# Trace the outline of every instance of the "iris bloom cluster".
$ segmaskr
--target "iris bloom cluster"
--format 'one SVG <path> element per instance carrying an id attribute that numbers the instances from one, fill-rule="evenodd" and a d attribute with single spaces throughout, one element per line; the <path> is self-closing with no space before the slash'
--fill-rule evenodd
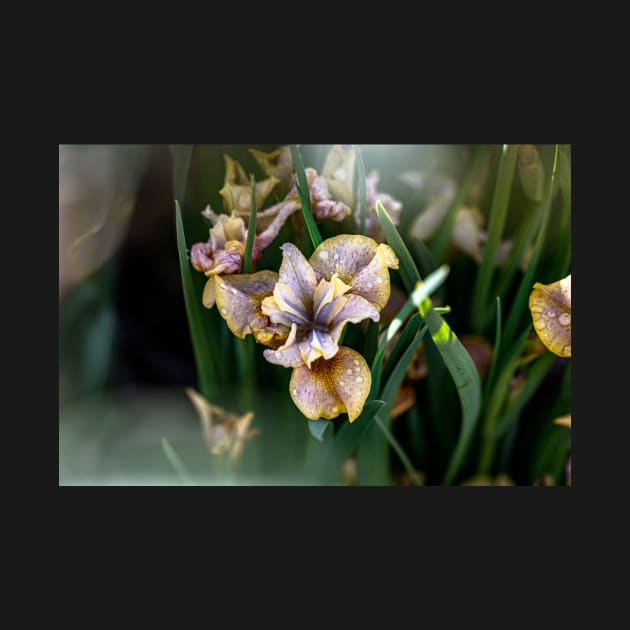
<path id="1" fill-rule="evenodd" d="M 368 236 L 342 234 L 328 239 L 319 245 L 308 260 L 293 243 L 284 243 L 281 247 L 283 258 L 279 271 L 264 270 L 242 275 L 243 262 L 251 203 L 252 187 L 239 163 L 225 154 L 226 174 L 221 194 L 225 208 L 230 214 L 217 214 L 208 206 L 202 214 L 212 223 L 208 242 L 193 244 L 190 256 L 193 267 L 208 277 L 201 300 L 207 308 L 217 307 L 232 333 L 241 338 L 252 335 L 257 343 L 265 346 L 264 358 L 271 363 L 291 368 L 290 394 L 297 407 L 309 419 L 332 419 L 346 412 L 351 423 L 360 415 L 370 390 L 371 374 L 365 359 L 356 351 L 340 344 L 345 325 L 370 319 L 377 322 L 390 296 L 389 269 L 398 269 L 398 260 L 391 247 Z M 289 216 L 301 208 L 289 148 L 282 147 L 271 153 L 250 150 L 268 177 L 254 186 L 258 208 L 278 183 L 288 192 L 282 201 L 257 213 L 252 261 L 260 260 L 263 251 L 276 237 Z M 339 222 L 352 214 L 355 152 L 335 145 L 328 154 L 321 175 L 313 168 L 305 168 L 313 216 L 318 221 L 328 219 Z M 377 174 L 373 172 L 366 182 L 368 214 L 379 196 L 376 190 Z M 386 200 L 396 220 L 401 205 L 386 194 Z M 368 230 L 368 234 L 377 235 L 377 231 Z"/>

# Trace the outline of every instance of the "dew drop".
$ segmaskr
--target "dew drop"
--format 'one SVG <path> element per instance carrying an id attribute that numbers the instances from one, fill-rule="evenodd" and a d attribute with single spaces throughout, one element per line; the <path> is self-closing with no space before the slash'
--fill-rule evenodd
<path id="1" fill-rule="evenodd" d="M 346 372 L 347 375 L 352 375 L 352 369 L 347 369 Z"/>
<path id="2" fill-rule="evenodd" d="M 540 318 L 535 321 L 534 324 L 537 329 L 542 330 L 545 328 L 546 328 L 546 324 L 544 320 Z"/>
<path id="3" fill-rule="evenodd" d="M 367 284 L 367 288 L 371 289 L 373 287 L 373 283 L 369 282 Z"/>
<path id="4" fill-rule="evenodd" d="M 571 322 L 571 315 L 567 314 L 568 313 L 564 313 L 559 316 L 558 320 L 560 324 L 564 326 L 568 326 Z"/>
<path id="5" fill-rule="evenodd" d="M 571 345 L 568 345 L 563 348 L 563 353 L 566 355 L 571 355 Z"/>
<path id="6" fill-rule="evenodd" d="M 382 277 L 378 277 L 376 280 L 376 281 L 378 284 L 382 284 L 384 281 Z"/>
<path id="7" fill-rule="evenodd" d="M 364 377 L 358 376 L 357 375 L 356 379 L 355 379 L 357 383 L 362 383 L 364 379 L 362 378 Z"/>
<path id="8" fill-rule="evenodd" d="M 339 382 L 340 386 L 343 387 L 345 386 L 345 382 L 343 380 Z"/>
<path id="9" fill-rule="evenodd" d="M 293 395 L 297 395 L 298 391 L 297 393 L 297 389 L 294 388 L 292 391 Z"/>
<path id="10" fill-rule="evenodd" d="M 227 310 L 224 308 L 222 309 L 221 310 L 221 311 L 224 315 L 227 314 Z"/>
<path id="11" fill-rule="evenodd" d="M 234 288 L 233 289 L 232 287 L 231 292 L 233 295 L 237 295 L 238 291 Z"/>
<path id="12" fill-rule="evenodd" d="M 227 285 L 226 284 L 222 282 L 220 285 L 221 290 L 222 289 L 226 289 L 227 287 Z"/>
<path id="13" fill-rule="evenodd" d="M 319 257 L 323 260 L 327 260 L 329 256 L 329 252 L 326 250 L 321 250 L 323 251 L 319 252 Z"/>
<path id="14" fill-rule="evenodd" d="M 356 358 L 353 362 L 355 366 L 359 366 L 360 364 L 358 360 Z"/>
<path id="15" fill-rule="evenodd" d="M 331 411 L 336 414 L 339 411 L 337 406 L 333 406 Z"/>

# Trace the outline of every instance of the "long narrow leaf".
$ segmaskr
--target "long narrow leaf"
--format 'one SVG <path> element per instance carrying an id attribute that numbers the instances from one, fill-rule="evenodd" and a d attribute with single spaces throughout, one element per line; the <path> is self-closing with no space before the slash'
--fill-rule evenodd
<path id="1" fill-rule="evenodd" d="M 250 179 L 251 193 L 251 202 L 250 215 L 247 229 L 248 229 L 246 244 L 243 261 L 243 273 L 248 274 L 252 272 L 252 260 L 253 246 L 256 233 L 257 206 L 256 195 L 255 180 L 252 174 Z"/>
<path id="2" fill-rule="evenodd" d="M 352 424 L 348 422 L 344 424 L 332 440 L 326 440 L 320 447 L 326 451 L 320 460 L 321 464 L 320 478 L 329 483 L 334 483 L 338 480 L 342 468 L 344 464 L 358 446 L 365 431 L 371 424 L 374 417 L 385 405 L 384 401 L 378 400 L 372 400 L 365 405 L 362 413 Z"/>
<path id="3" fill-rule="evenodd" d="M 390 480 L 390 455 L 387 444 L 392 440 L 377 422 L 367 429 L 360 446 L 358 457 L 358 473 L 360 485 L 387 485 Z M 387 427 L 390 423 L 392 410 L 396 396 L 404 378 L 407 368 L 413 357 L 416 349 L 426 331 L 426 326 L 410 343 L 393 370 L 382 391 L 381 399 L 385 401 L 385 406 L 381 412 L 381 418 Z"/>
<path id="4" fill-rule="evenodd" d="M 404 328 L 389 354 L 384 366 L 382 373 L 382 380 L 386 383 L 392 372 L 400 360 L 405 351 L 409 346 L 419 330 L 422 323 L 422 319 L 418 313 L 415 313 Z"/>
<path id="5" fill-rule="evenodd" d="M 384 232 L 385 238 L 387 242 L 395 251 L 399 259 L 400 268 L 399 269 L 401 278 L 408 293 L 411 293 L 415 287 L 417 282 L 421 281 L 421 277 L 416 267 L 413 259 L 399 233 L 379 199 L 376 203 L 376 212 Z"/>
<path id="6" fill-rule="evenodd" d="M 421 302 L 427 299 L 429 295 L 435 291 L 445 280 L 449 272 L 449 268 L 446 264 L 438 269 L 427 277 L 425 282 L 421 282 L 411 293 L 408 299 L 387 328 L 386 334 L 379 344 L 372 366 L 372 386 L 370 394 L 370 398 L 376 398 L 380 389 L 380 383 L 382 368 L 382 362 L 387 345 L 402 326 L 407 317 L 417 310 Z"/>
<path id="7" fill-rule="evenodd" d="M 193 145 L 169 145 L 173 163 L 173 189 L 175 194 L 175 198 L 184 201 L 191 158 Z"/>
<path id="8" fill-rule="evenodd" d="M 410 477 L 416 485 L 422 485 L 422 481 L 412 464 L 411 461 L 400 444 L 386 426 L 386 423 L 381 420 L 378 413 L 374 417 L 374 421 L 386 438 L 398 456 Z"/>
<path id="9" fill-rule="evenodd" d="M 408 346 L 391 372 L 383 388 L 381 398 L 386 403 L 386 407 L 390 412 L 394 405 L 396 395 L 404 379 L 408 367 L 412 360 L 418 346 L 427 330 L 425 325 L 411 342 Z"/>
<path id="10" fill-rule="evenodd" d="M 310 201 L 310 195 L 308 183 L 301 154 L 296 145 L 290 145 L 290 149 L 292 154 L 294 168 L 297 176 L 297 188 L 305 222 L 306 227 L 312 242 L 313 248 L 317 248 L 322 241 L 322 238 L 313 216 Z"/>
<path id="11" fill-rule="evenodd" d="M 366 213 L 367 209 L 366 190 L 366 184 L 365 167 L 361 153 L 358 147 L 354 145 L 354 149 L 356 157 L 357 180 L 359 196 L 360 221 L 359 232 L 361 235 L 365 235 L 366 231 Z"/>
<path id="12" fill-rule="evenodd" d="M 488 239 L 485 246 L 482 261 L 479 268 L 473 291 L 472 314 L 472 326 L 479 333 L 483 333 L 486 323 L 486 318 L 488 310 L 488 295 L 493 275 L 496 265 L 496 259 L 504 229 L 518 152 L 518 145 L 504 145 L 493 198 L 490 211 L 488 229 Z"/>
<path id="13" fill-rule="evenodd" d="M 176 215 L 176 230 L 180 269 L 185 304 L 200 390 L 204 397 L 213 401 L 217 400 L 217 368 L 213 345 L 210 341 L 208 334 L 208 330 L 204 325 L 201 309 L 204 308 L 201 302 L 201 295 L 196 292 L 192 277 L 191 268 L 188 258 L 180 206 L 176 199 L 175 203 Z"/>

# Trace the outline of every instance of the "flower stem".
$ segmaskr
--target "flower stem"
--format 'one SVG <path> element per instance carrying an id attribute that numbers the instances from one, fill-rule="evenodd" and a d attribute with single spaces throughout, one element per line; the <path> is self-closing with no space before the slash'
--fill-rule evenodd
<path id="1" fill-rule="evenodd" d="M 381 430 L 398 456 L 408 474 L 409 474 L 415 485 L 422 485 L 422 481 L 415 470 L 410 460 L 396 439 L 386 426 L 382 420 L 380 419 L 378 414 L 375 414 L 374 419 Z"/>

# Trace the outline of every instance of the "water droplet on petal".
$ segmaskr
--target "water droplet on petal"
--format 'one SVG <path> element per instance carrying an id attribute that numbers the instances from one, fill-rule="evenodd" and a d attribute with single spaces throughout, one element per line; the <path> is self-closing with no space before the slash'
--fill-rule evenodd
<path id="1" fill-rule="evenodd" d="M 329 252 L 326 250 L 321 250 L 323 251 L 319 252 L 319 257 L 323 260 L 327 260 L 329 256 Z"/>
<path id="2" fill-rule="evenodd" d="M 362 378 L 364 377 L 358 376 L 357 375 L 356 379 L 355 379 L 357 383 L 362 383 L 364 379 Z"/>
<path id="3" fill-rule="evenodd" d="M 568 326 L 571 322 L 571 317 L 568 313 L 564 313 L 559 316 L 558 320 L 560 324 L 564 326 Z"/>

